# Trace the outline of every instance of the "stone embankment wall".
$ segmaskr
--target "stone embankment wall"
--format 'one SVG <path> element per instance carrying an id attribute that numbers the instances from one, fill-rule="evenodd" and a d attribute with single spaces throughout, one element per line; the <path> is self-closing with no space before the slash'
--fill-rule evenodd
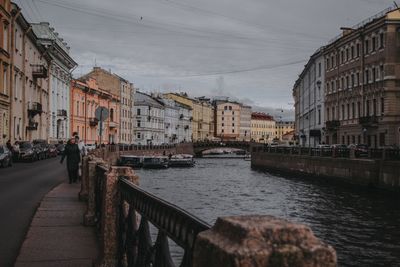
<path id="1" fill-rule="evenodd" d="M 329 179 L 335 181 L 343 181 L 354 184 L 398 191 L 400 190 L 400 161 L 392 161 L 368 159 L 356 159 L 308 156 L 306 155 L 292 155 L 257 151 L 252 153 L 251 162 L 252 167 L 262 169 L 287 173 L 316 176 Z"/>

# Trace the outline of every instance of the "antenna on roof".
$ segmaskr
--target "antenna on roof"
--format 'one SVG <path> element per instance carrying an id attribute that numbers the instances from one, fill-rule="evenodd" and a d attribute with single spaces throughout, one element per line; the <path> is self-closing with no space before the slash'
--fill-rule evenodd
<path id="1" fill-rule="evenodd" d="M 393 1 L 395 7 L 398 8 L 399 8 L 396 2 L 397 1 Z"/>

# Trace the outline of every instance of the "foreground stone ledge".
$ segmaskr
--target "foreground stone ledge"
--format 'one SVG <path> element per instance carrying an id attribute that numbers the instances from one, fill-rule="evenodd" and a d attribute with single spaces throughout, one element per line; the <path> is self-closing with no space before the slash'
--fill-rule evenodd
<path id="1" fill-rule="evenodd" d="M 273 267 L 281 266 L 290 267 L 332 267 L 337 266 L 337 259 L 335 250 L 330 246 L 325 244 L 316 238 L 310 228 L 304 225 L 296 224 L 270 216 L 237 216 L 233 217 L 228 217 L 218 218 L 216 223 L 210 230 L 200 233 L 197 238 L 195 245 L 193 263 L 194 267 Z"/>

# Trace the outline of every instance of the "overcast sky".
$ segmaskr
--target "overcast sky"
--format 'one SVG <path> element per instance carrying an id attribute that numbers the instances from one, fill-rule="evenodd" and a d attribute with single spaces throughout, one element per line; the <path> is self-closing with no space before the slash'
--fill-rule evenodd
<path id="1" fill-rule="evenodd" d="M 271 110 L 292 108 L 292 86 L 310 55 L 318 48 L 340 33 L 339 28 L 343 26 L 351 26 L 392 5 L 393 0 L 215 0 L 26 0 L 17 0 L 29 22 L 49 21 L 71 47 L 71 55 L 80 64 L 73 75 L 78 76 L 87 72 L 95 65 L 108 69 L 131 81 L 143 91 L 185 91 L 195 96 L 223 95 L 233 97 L 252 105 L 266 107 Z"/>

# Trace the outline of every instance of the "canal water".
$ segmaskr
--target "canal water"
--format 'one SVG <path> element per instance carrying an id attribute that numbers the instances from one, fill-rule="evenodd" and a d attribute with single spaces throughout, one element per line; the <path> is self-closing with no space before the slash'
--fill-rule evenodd
<path id="1" fill-rule="evenodd" d="M 399 198 L 382 192 L 373 192 L 352 186 L 338 185 L 316 179 L 307 179 L 294 176 L 281 176 L 251 169 L 250 162 L 242 159 L 204 159 L 197 159 L 196 167 L 188 169 L 146 170 L 135 170 L 140 178 L 140 186 L 150 192 L 181 207 L 207 222 L 213 224 L 218 216 L 259 214 L 272 215 L 310 226 L 317 237 L 334 247 L 337 252 L 340 266 L 400 266 L 400 211 Z"/>

